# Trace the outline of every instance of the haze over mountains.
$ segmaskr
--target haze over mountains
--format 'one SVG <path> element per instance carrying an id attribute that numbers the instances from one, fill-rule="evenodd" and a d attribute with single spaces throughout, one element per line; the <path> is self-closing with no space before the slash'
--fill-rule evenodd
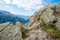
<path id="1" fill-rule="evenodd" d="M 28 23 L 29 19 L 29 16 L 18 15 L 14 15 L 7 11 L 0 10 L 0 23 L 10 22 L 14 22 L 21 21 L 24 23 Z"/>

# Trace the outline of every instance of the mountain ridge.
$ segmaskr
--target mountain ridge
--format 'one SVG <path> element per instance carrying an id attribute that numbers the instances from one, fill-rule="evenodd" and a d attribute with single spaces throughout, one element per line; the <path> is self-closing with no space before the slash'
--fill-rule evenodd
<path id="1" fill-rule="evenodd" d="M 11 25 L 10 25 L 5 29 L 5 24 L 6 26 L 7 24 L 8 23 L 2 24 L 0 24 L 0 28 L 3 29 L 5 30 L 3 30 L 2 31 L 0 34 L 0 39 L 3 40 L 60 40 L 60 3 L 57 3 L 57 4 L 45 6 L 42 10 L 36 11 L 35 14 L 30 17 L 29 21 L 30 22 L 26 25 L 21 22 L 16 22 L 16 24 L 11 23 Z M 2 27 L 3 27 L 4 28 L 2 28 Z"/>
<path id="2" fill-rule="evenodd" d="M 9 12 L 1 10 L 0 11 L 0 20 L 1 18 L 0 23 L 9 22 L 13 22 L 22 21 L 23 23 L 28 23 L 29 19 L 25 20 L 22 15 L 21 17 L 20 15 L 18 16 L 19 15 L 14 15 Z M 25 21 L 26 22 L 24 22 L 24 21 Z"/>

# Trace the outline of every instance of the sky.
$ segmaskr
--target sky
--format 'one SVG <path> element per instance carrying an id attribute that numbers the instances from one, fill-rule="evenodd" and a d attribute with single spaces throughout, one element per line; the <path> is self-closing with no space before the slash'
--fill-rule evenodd
<path id="1" fill-rule="evenodd" d="M 53 4 L 59 2 L 60 2 L 60 0 L 0 0 L 0 10 L 3 10 L 11 12 L 13 14 L 18 15 L 22 15 L 29 16 L 33 15 L 35 11 L 39 10 L 45 6 L 46 5 Z"/>

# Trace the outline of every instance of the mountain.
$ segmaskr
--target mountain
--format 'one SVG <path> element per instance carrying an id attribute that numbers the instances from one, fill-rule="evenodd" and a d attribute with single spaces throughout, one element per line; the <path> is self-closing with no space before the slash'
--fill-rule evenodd
<path id="1" fill-rule="evenodd" d="M 28 23 L 30 18 L 30 16 L 20 15 L 15 15 L 20 18 L 20 20 L 24 22 L 24 23 Z"/>
<path id="2" fill-rule="evenodd" d="M 21 21 L 15 22 L 16 24 L 14 24 L 10 22 L 5 22 L 5 23 L 2 23 L 0 24 L 0 40 L 60 40 L 60 3 L 57 3 L 57 4 L 48 5 L 43 8 L 35 12 L 34 15 L 31 16 L 27 25 L 23 24 Z M 21 19 L 19 18 L 20 16 L 17 16 L 19 18 L 19 20 Z M 24 16 L 23 18 L 25 18 Z M 3 14 L 3 13 L 2 13 Z M 6 15 L 6 14 L 5 15 Z M 10 15 L 10 14 L 9 14 Z M 6 17 L 6 16 L 5 17 Z M 9 16 L 8 16 L 9 17 Z M 12 17 L 12 16 L 11 17 Z M 15 16 L 16 17 L 16 16 Z M 21 16 L 22 17 L 22 16 Z M 7 19 L 6 19 L 7 20 Z M 15 20 L 15 19 L 14 20 Z"/>
<path id="3" fill-rule="evenodd" d="M 31 16 L 30 20 L 27 26 L 26 25 L 26 29 L 30 30 L 29 31 L 28 35 L 29 34 L 31 35 L 24 40 L 60 40 L 60 3 L 58 3 L 56 4 L 48 5 L 41 9 L 35 12 L 33 16 Z"/>
<path id="4" fill-rule="evenodd" d="M 22 17 L 24 16 L 19 15 L 19 17 L 16 15 L 11 14 L 11 13 L 6 11 L 0 10 L 0 23 L 8 22 L 12 22 L 23 21 L 21 22 L 26 23 L 30 20 L 28 19 L 26 20 Z"/>

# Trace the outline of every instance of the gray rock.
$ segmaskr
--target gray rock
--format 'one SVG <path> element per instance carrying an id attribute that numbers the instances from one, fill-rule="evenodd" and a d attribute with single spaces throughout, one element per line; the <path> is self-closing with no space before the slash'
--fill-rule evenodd
<path id="1" fill-rule="evenodd" d="M 5 29 L 0 32 L 0 40 L 21 40 L 22 38 L 21 30 L 19 29 L 21 28 L 20 25 L 22 25 L 18 22 L 14 25 L 9 23 L 5 23 L 5 24 L 7 27 Z M 0 25 L 4 25 L 2 24 L 0 24 Z M 6 26 L 1 26 L 4 27 Z M 9 26 L 7 26 L 7 25 L 8 25 Z"/>

